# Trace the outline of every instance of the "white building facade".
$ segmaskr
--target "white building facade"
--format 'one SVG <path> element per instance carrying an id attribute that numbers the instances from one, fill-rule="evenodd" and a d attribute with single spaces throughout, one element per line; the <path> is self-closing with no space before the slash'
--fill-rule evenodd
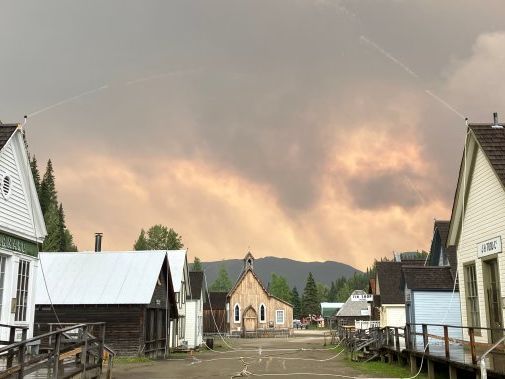
<path id="1" fill-rule="evenodd" d="M 470 125 L 453 206 L 448 243 L 456 245 L 462 322 L 463 326 L 496 328 L 492 331 L 475 329 L 475 341 L 484 343 L 495 342 L 503 336 L 504 304 L 505 286 L 505 257 L 502 246 L 505 236 L 505 131 L 501 125 Z M 469 337 L 465 332 L 465 338 Z"/>
<path id="2" fill-rule="evenodd" d="M 167 250 L 167 256 L 172 276 L 173 287 L 178 305 L 178 319 L 170 321 L 170 332 L 171 336 L 170 344 L 170 348 L 174 348 L 183 347 L 188 345 L 188 341 L 186 337 L 188 328 L 186 321 L 187 307 L 187 297 L 191 292 L 187 259 L 187 250 Z"/>
<path id="3" fill-rule="evenodd" d="M 6 125 L 0 123 L 0 323 L 4 324 L 28 327 L 27 337 L 33 336 L 33 325 L 35 306 L 35 284 L 38 267 L 38 251 L 47 233 L 34 182 L 29 164 L 29 160 L 23 138 L 23 133 L 21 127 L 17 125 Z M 8 340 L 9 331 L 5 328 L 0 328 L 2 340 Z M 15 339 L 22 337 L 19 332 Z"/>
<path id="4" fill-rule="evenodd" d="M 191 296 L 187 298 L 186 309 L 186 338 L 189 348 L 196 348 L 202 345 L 203 339 L 203 305 L 205 297 L 205 291 L 203 287 L 203 281 L 204 271 L 190 271 L 189 273 L 191 288 Z"/>

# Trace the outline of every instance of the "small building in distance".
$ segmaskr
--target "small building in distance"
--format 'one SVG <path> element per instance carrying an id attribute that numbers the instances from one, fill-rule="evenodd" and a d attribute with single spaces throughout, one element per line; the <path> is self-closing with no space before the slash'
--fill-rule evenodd
<path id="1" fill-rule="evenodd" d="M 393 261 L 376 262 L 375 294 L 379 297 L 377 300 L 374 295 L 374 306 L 379 306 L 380 324 L 381 327 L 404 327 L 406 322 L 404 284 L 402 276 L 402 266 L 409 265 L 423 266 L 426 261 L 413 259 L 400 260 L 400 255 L 396 255 L 397 260 Z M 408 257 L 415 257 L 414 252 Z M 404 255 L 402 259 L 407 257 Z"/>
<path id="2" fill-rule="evenodd" d="M 322 326 L 332 327 L 332 324 L 335 320 L 337 312 L 341 309 L 344 304 L 345 303 L 329 302 L 323 302 L 320 304 L 321 308 L 321 316 L 322 316 L 324 320 L 324 325 Z"/>
<path id="3" fill-rule="evenodd" d="M 249 252 L 245 255 L 243 271 L 234 286 L 229 292 L 227 296 L 227 302 L 229 311 L 228 328 L 229 332 L 233 334 L 239 334 L 243 336 L 255 336 L 262 335 L 262 332 L 285 332 L 291 335 L 293 328 L 293 308 L 291 304 L 270 294 L 254 271 L 254 256 Z"/>
<path id="4" fill-rule="evenodd" d="M 209 292 L 208 295 L 203 304 L 203 333 L 205 334 L 228 333 L 228 320 L 226 307 L 227 297 L 227 292 Z"/>
<path id="5" fill-rule="evenodd" d="M 188 348 L 196 348 L 202 345 L 203 337 L 203 306 L 205 290 L 203 287 L 204 275 L 204 271 L 190 271 L 189 275 L 191 286 L 191 296 L 187 298 L 186 311 L 186 321 L 187 329 L 186 338 L 188 342 Z"/>
<path id="6" fill-rule="evenodd" d="M 38 251 L 47 233 L 35 185 L 30 167 L 28 155 L 23 138 L 23 130 L 19 124 L 4 124 L 0 123 L 0 324 L 27 327 L 27 337 L 31 337 L 33 333 L 33 328 L 35 305 L 35 283 L 37 279 L 38 257 Z M 0 328 L 0 340 L 9 341 L 9 328 Z M 16 340 L 21 339 L 23 333 L 18 329 L 19 333 L 15 336 Z"/>
<path id="7" fill-rule="evenodd" d="M 40 263 L 36 289 L 35 333 L 39 335 L 48 332 L 50 323 L 82 323 L 105 322 L 105 341 L 118 355 L 133 356 L 137 355 L 164 356 L 168 351 L 169 321 L 177 318 L 177 305 L 172 284 L 172 278 L 165 251 L 137 251 L 133 252 L 100 252 L 40 253 Z"/>
<path id="8" fill-rule="evenodd" d="M 337 327 L 350 326 L 354 326 L 356 321 L 363 321 L 370 320 L 370 304 L 366 300 L 366 292 L 361 290 L 355 290 L 343 305 L 341 309 L 337 312 L 336 317 Z M 361 300 L 356 300 L 356 296 L 362 298 Z"/>

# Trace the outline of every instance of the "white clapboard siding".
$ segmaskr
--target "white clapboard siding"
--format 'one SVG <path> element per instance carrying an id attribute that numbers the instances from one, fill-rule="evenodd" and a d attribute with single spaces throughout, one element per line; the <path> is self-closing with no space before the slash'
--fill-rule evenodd
<path id="1" fill-rule="evenodd" d="M 0 225 L 4 230 L 17 235 L 34 237 L 34 227 L 32 219 L 32 214 L 31 207 L 21 172 L 29 169 L 26 167 L 21 167 L 21 162 L 19 162 L 15 149 L 15 138 L 12 138 L 0 152 L 0 175 L 8 174 L 11 178 L 12 191 L 8 199 L 0 195 Z"/>
<path id="2" fill-rule="evenodd" d="M 444 292 L 438 291 L 412 291 L 411 304 L 411 309 L 413 313 L 413 318 L 412 322 L 416 324 L 441 324 L 455 326 L 461 326 L 461 312 L 459 295 L 456 291 L 454 295 L 448 291 Z M 443 327 L 428 326 L 428 334 L 444 337 Z M 463 335 L 462 330 L 455 328 L 448 328 L 449 337 L 461 340 Z M 430 339 L 430 345 L 444 343 L 439 339 Z M 416 333 L 422 333 L 422 326 L 420 325 L 416 326 Z M 422 346 L 422 336 L 417 336 L 418 344 Z"/>
<path id="3" fill-rule="evenodd" d="M 196 315 L 197 309 L 197 304 L 198 300 L 188 300 L 186 303 L 186 333 L 185 335 L 188 342 L 188 348 L 194 348 L 196 341 L 197 313 Z"/>
<path id="4" fill-rule="evenodd" d="M 505 246 L 505 192 L 501 183 L 496 176 L 490 164 L 480 148 L 477 152 L 473 174 L 469 187 L 469 193 L 465 213 L 463 229 L 458 247 L 458 273 L 460 278 L 460 291 L 462 324 L 467 326 L 466 289 L 464 283 L 464 265 L 472 262 L 476 264 L 476 270 L 478 285 L 478 290 L 481 326 L 488 326 L 486 312 L 485 297 L 483 284 L 482 261 L 477 256 L 477 244 L 498 236 L 502 236 L 502 241 Z M 501 296 L 505 296 L 505 258 L 503 252 L 498 257 L 500 272 Z M 487 342 L 488 338 L 485 332 L 481 337 L 476 336 L 476 340 L 480 342 Z"/>
<path id="5" fill-rule="evenodd" d="M 389 326 L 394 327 L 404 327 L 406 323 L 406 313 L 404 305 L 383 305 L 383 311 L 381 315 L 381 327 Z"/>

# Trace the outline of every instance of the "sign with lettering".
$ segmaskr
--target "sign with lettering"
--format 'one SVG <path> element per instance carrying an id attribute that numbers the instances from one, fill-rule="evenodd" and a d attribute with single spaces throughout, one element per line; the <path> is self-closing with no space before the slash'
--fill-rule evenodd
<path id="1" fill-rule="evenodd" d="M 501 237 L 496 237 L 494 238 L 477 244 L 477 254 L 479 258 L 502 252 L 502 246 Z"/>
<path id="2" fill-rule="evenodd" d="M 37 246 L 35 243 L 23 240 L 19 238 L 8 235 L 0 232 L 0 249 L 4 249 L 21 253 L 32 256 L 37 257 L 38 251 Z"/>
<path id="3" fill-rule="evenodd" d="M 351 300 L 354 301 L 362 301 L 373 302 L 373 295 L 371 294 L 362 294 L 358 295 L 351 295 Z"/>

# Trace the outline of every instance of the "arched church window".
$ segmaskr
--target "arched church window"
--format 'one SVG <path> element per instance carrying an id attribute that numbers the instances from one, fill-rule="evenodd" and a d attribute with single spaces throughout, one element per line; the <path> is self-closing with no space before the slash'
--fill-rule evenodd
<path id="1" fill-rule="evenodd" d="M 266 308 L 264 304 L 261 304 L 260 307 L 260 322 L 265 322 L 266 320 Z"/>
<path id="2" fill-rule="evenodd" d="M 234 308 L 234 321 L 236 322 L 240 322 L 240 308 L 239 304 L 236 304 Z"/>

